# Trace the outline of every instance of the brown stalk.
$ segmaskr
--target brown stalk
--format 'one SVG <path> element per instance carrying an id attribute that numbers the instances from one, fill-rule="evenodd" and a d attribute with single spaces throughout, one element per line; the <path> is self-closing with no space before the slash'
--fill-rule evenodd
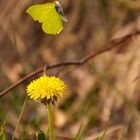
<path id="1" fill-rule="evenodd" d="M 140 34 L 140 30 L 139 30 L 135 32 L 134 32 L 119 38 L 115 39 L 113 39 L 107 43 L 102 47 L 96 50 L 92 53 L 88 55 L 82 59 L 78 61 L 79 60 L 75 61 L 71 61 L 61 62 L 56 64 L 50 65 L 46 65 L 40 68 L 35 71 L 32 72 L 15 83 L 10 86 L 0 93 L 0 97 L 4 96 L 5 95 L 10 91 L 17 87 L 17 86 L 21 84 L 25 81 L 32 77 L 41 73 L 43 73 L 44 69 L 45 66 L 47 70 L 50 69 L 59 68 L 57 67 L 66 66 L 70 66 L 74 65 L 77 66 L 85 64 L 87 62 L 97 56 L 104 53 L 109 51 L 115 48 L 125 41 L 126 41 L 131 38 L 131 37 L 136 36 Z"/>

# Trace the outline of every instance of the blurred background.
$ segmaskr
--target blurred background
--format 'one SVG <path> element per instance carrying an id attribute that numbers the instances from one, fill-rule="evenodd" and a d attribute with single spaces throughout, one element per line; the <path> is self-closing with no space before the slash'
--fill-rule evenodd
<path id="1" fill-rule="evenodd" d="M 60 2 L 68 19 L 68 23 L 64 23 L 64 29 L 60 34 L 55 36 L 46 34 L 42 31 L 41 26 L 38 22 L 34 22 L 30 16 L 25 12 L 28 7 L 33 4 L 39 3 L 50 2 L 46 0 L 27 0 L 23 1 L 19 0 L 0 0 L 0 85 L 0 91 L 2 91 L 15 82 L 33 71 L 46 64 L 53 64 L 67 60 L 71 61 L 81 59 L 102 46 L 109 41 L 114 38 L 120 37 L 140 29 L 140 0 L 60 0 Z M 134 80 L 140 73 L 140 36 L 130 38 L 122 44 L 121 44 L 118 49 L 100 55 L 84 65 L 79 67 L 71 67 L 59 68 L 48 71 L 48 75 L 55 75 L 59 72 L 59 77 L 63 79 L 67 84 L 69 88 L 62 100 L 58 102 L 55 111 L 55 127 L 56 135 L 62 137 L 61 140 L 70 139 L 76 136 L 81 127 L 82 129 L 82 140 L 91 140 L 96 139 L 106 131 L 105 140 L 140 140 L 140 79 Z M 37 102 L 28 99 L 26 107 L 16 135 L 17 139 L 24 140 L 35 139 L 35 132 L 39 130 L 45 130 L 47 126 L 46 107 Z M 0 99 L 0 124 L 6 123 L 5 133 L 7 134 L 8 139 L 11 139 L 26 93 L 25 89 L 29 81 L 26 82 L 9 93 Z"/>

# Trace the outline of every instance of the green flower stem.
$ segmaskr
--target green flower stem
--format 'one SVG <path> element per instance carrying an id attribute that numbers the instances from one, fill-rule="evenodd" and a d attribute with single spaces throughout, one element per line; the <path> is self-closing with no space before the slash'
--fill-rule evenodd
<path id="1" fill-rule="evenodd" d="M 17 123 L 13 134 L 12 139 L 13 140 L 15 139 L 15 137 L 17 130 L 18 127 L 22 116 L 24 111 L 27 99 L 27 96 L 26 96 L 22 106 L 21 110 Z"/>
<path id="2" fill-rule="evenodd" d="M 55 140 L 54 130 L 53 125 L 53 117 L 50 105 L 51 104 L 47 103 L 48 117 L 48 122 L 49 132 L 50 140 Z"/>

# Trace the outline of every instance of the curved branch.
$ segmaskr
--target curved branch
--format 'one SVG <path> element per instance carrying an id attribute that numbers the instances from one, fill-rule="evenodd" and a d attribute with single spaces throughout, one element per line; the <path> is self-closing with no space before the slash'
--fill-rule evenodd
<path id="1" fill-rule="evenodd" d="M 102 48 L 98 49 L 89 55 L 82 59 L 78 61 L 79 60 L 75 61 L 68 61 L 59 63 L 52 65 L 46 65 L 31 73 L 21 79 L 15 83 L 10 86 L 6 89 L 0 93 L 0 97 L 4 96 L 5 95 L 10 91 L 17 87 L 17 86 L 21 84 L 30 78 L 41 73 L 43 73 L 44 67 L 46 67 L 46 69 L 52 69 L 57 68 L 63 66 L 70 66 L 74 65 L 77 66 L 85 64 L 87 62 L 97 56 L 104 53 L 109 51 L 115 48 L 119 45 L 125 41 L 126 41 L 132 37 L 140 34 L 140 30 L 137 31 L 133 33 L 131 33 L 122 37 L 115 39 L 112 40 L 103 46 Z"/>

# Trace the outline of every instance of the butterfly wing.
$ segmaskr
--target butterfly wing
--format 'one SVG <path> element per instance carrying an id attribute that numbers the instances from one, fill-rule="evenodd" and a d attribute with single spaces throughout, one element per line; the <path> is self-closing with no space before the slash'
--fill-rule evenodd
<path id="1" fill-rule="evenodd" d="M 42 28 L 44 32 L 51 34 L 58 34 L 63 28 L 62 20 L 61 16 L 57 13 L 55 9 L 51 9 L 49 12 L 49 14 L 46 18 L 46 19 L 42 24 Z"/>
<path id="2" fill-rule="evenodd" d="M 42 4 L 34 5 L 30 7 L 27 9 L 27 13 L 36 21 L 37 19 L 41 24 L 42 22 L 42 28 L 44 32 L 51 34 L 56 34 L 60 32 L 63 28 L 61 17 L 56 11 L 55 7 L 55 3 L 49 3 L 45 4 Z"/>
<path id="3" fill-rule="evenodd" d="M 40 4 L 34 5 L 28 8 L 26 12 L 36 21 L 37 19 L 40 23 L 44 21 L 46 17 L 46 15 L 48 15 L 50 10 L 54 8 L 55 4 L 54 6 L 54 3 L 49 3 L 45 4 Z"/>

